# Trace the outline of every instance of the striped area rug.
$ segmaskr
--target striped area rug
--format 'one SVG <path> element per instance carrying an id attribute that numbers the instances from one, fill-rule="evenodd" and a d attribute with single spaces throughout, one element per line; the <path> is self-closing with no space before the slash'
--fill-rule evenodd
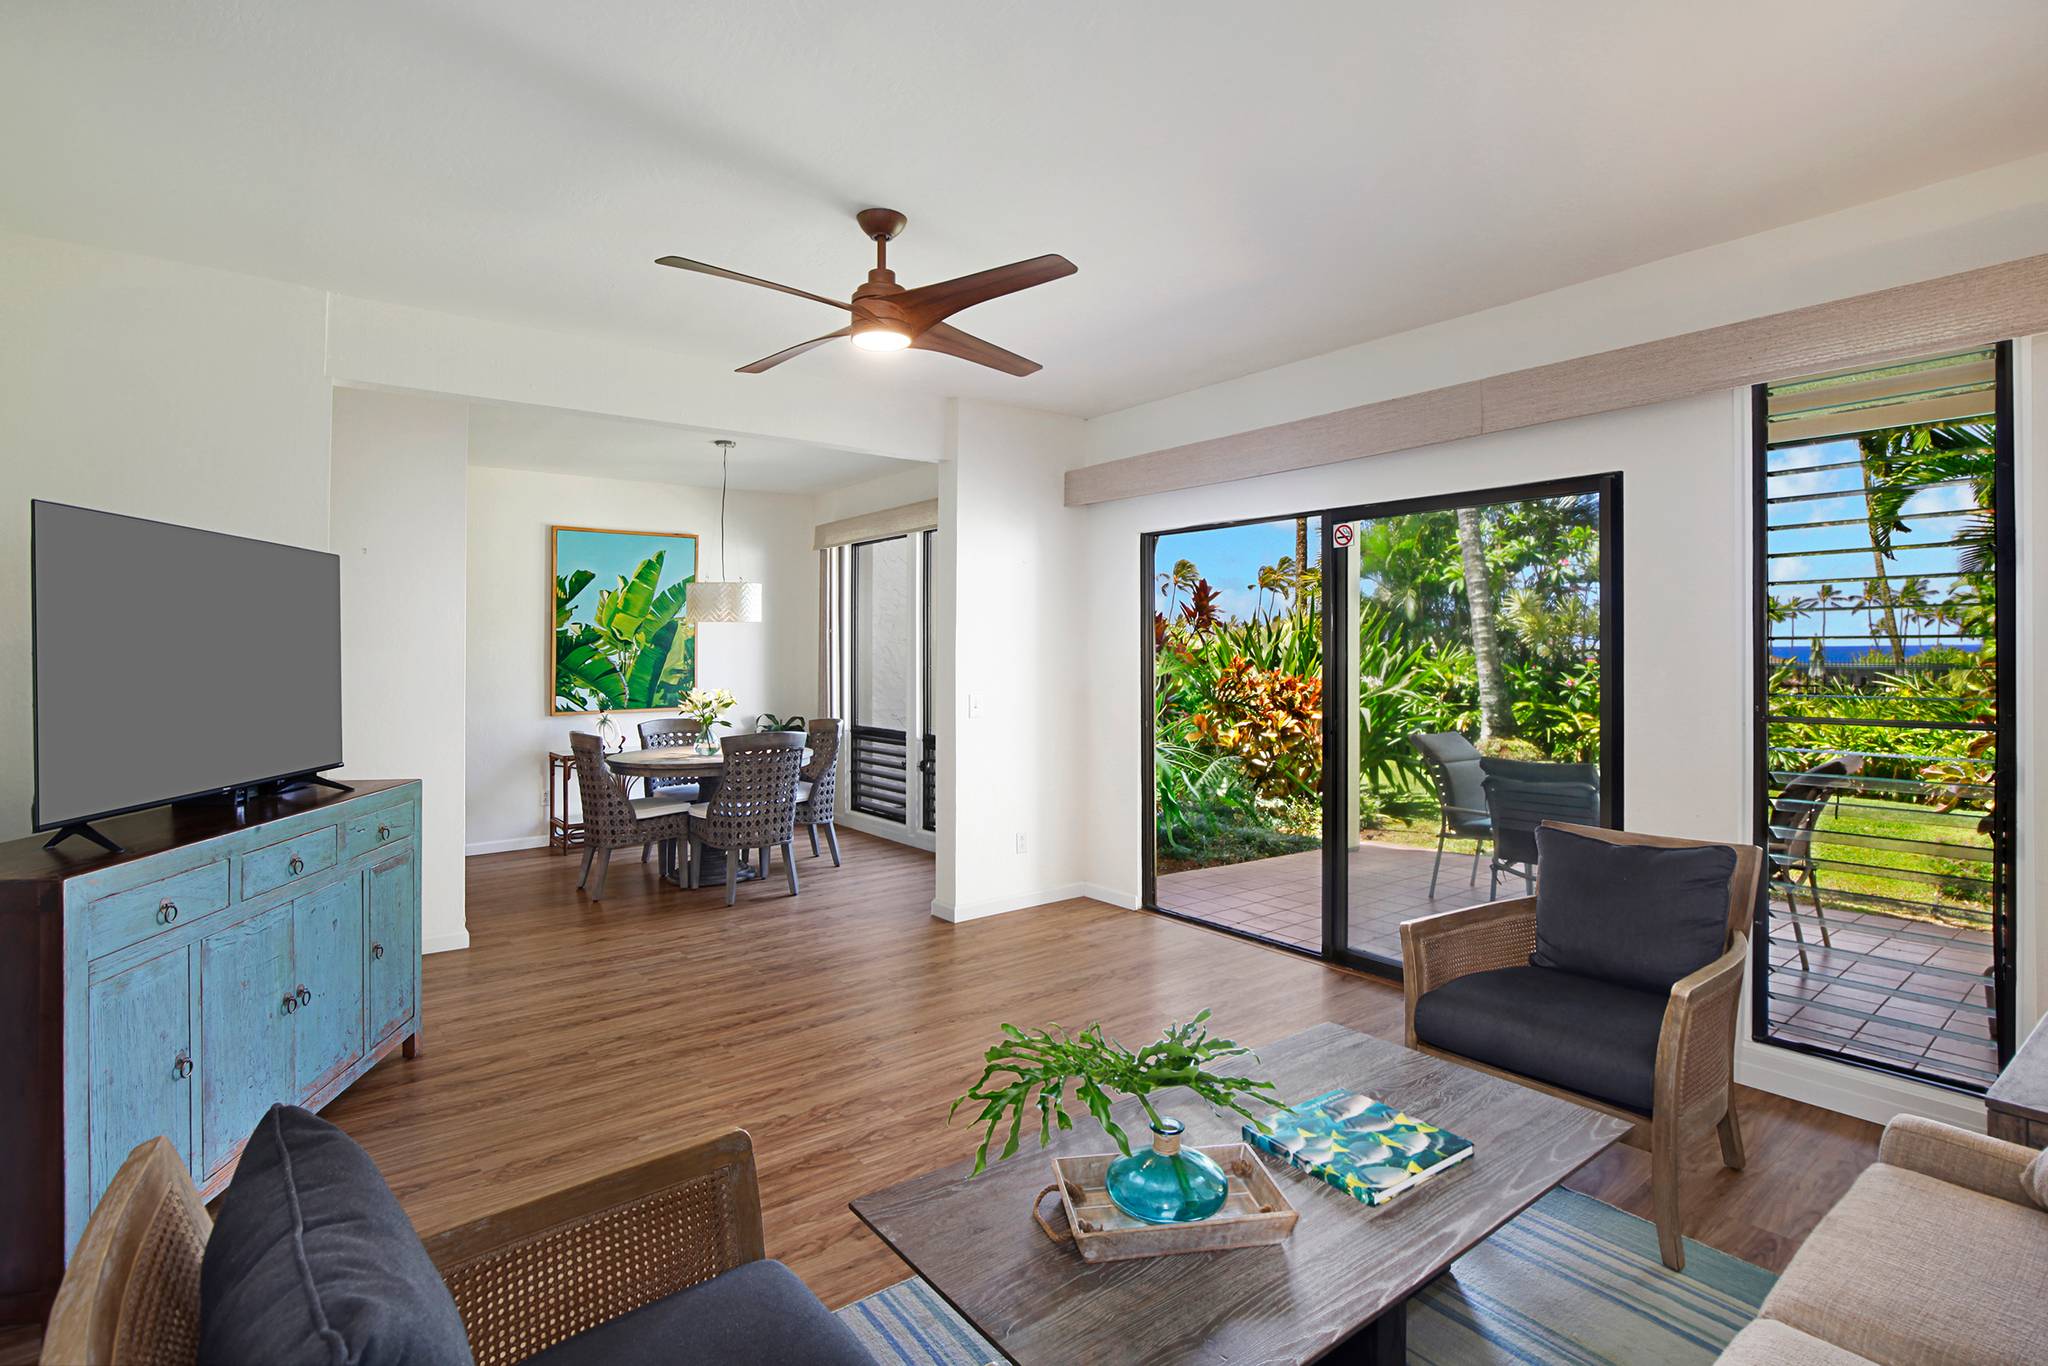
<path id="1" fill-rule="evenodd" d="M 1687 1239 L 1685 1272 L 1675 1274 L 1661 1265 L 1651 1223 L 1560 1187 L 1461 1259 L 1410 1303 L 1408 1333 L 1410 1366 L 1491 1366 L 1495 1363 L 1583 1366 L 1652 1362 L 1674 1366 L 1712 1362 L 1735 1333 L 1748 1323 L 1777 1278 L 1760 1268 Z M 924 1283 L 914 1277 L 837 1311 L 882 1366 L 980 1366 L 1003 1358 Z"/>

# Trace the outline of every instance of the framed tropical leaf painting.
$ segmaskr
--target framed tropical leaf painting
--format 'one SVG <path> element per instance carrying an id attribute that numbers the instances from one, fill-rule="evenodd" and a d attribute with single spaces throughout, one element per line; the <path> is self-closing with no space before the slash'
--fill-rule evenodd
<path id="1" fill-rule="evenodd" d="M 686 591 L 696 575 L 698 537 L 688 533 L 636 532 L 553 525 L 550 529 L 553 684 L 552 715 L 579 715 L 606 709 L 617 711 L 673 709 L 695 683 L 695 630 L 682 619 Z"/>

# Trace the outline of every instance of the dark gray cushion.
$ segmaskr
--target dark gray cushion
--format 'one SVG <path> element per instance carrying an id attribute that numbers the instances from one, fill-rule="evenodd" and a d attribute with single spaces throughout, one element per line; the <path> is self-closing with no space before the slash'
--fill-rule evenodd
<path id="1" fill-rule="evenodd" d="M 366 1153 L 340 1129 L 298 1107 L 273 1106 L 253 1132 L 223 1199 L 202 1262 L 199 1363 L 234 1366 L 260 1362 L 270 1366 L 467 1366 L 473 1359 L 458 1311 L 415 1231 Z"/>
<path id="2" fill-rule="evenodd" d="M 777 1261 L 765 1260 L 745 1264 L 569 1338 L 530 1359 L 531 1366 L 692 1366 L 803 1363 L 807 1366 L 875 1366 L 857 1338 L 816 1299 L 797 1276 Z"/>
<path id="3" fill-rule="evenodd" d="M 1415 1026 L 1418 1038 L 1434 1047 L 1642 1113 L 1651 1110 L 1655 1059 L 1668 993 L 1643 991 L 1569 973 L 1534 966 L 1507 968 L 1463 976 L 1422 995 L 1416 1005 Z"/>
<path id="4" fill-rule="evenodd" d="M 1727 941 L 1729 884 L 1737 858 L 1728 846 L 1677 848 L 1618 844 L 1546 826 L 1536 832 L 1541 871 L 1537 895 L 1537 944 L 1530 963 L 1638 988 L 1666 992 L 1673 983 L 1719 957 Z"/>

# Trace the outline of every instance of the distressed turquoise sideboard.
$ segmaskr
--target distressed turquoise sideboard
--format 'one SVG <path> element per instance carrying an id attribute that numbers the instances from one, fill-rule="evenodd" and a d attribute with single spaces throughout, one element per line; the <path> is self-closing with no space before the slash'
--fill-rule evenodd
<path id="1" fill-rule="evenodd" d="M 244 1140 L 270 1104 L 284 1100 L 317 1109 L 393 1051 L 416 1054 L 420 1032 L 420 785 L 413 781 L 358 781 L 348 793 L 309 789 L 251 801 L 239 821 L 228 802 L 162 808 L 99 823 L 128 854 L 42 849 L 40 837 L 0 846 L 0 1203 L 0 1321 L 39 1321 L 95 1203 L 132 1147 L 153 1136 L 168 1136 L 209 1198 L 227 1183 Z"/>

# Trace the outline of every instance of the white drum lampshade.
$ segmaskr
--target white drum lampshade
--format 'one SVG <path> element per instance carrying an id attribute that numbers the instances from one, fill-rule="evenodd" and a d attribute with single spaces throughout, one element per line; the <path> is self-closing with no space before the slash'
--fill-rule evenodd
<path id="1" fill-rule="evenodd" d="M 686 593 L 685 620 L 692 624 L 723 623 L 760 623 L 763 619 L 763 596 L 761 583 L 745 581 L 712 581 L 698 580 L 689 586 Z"/>

